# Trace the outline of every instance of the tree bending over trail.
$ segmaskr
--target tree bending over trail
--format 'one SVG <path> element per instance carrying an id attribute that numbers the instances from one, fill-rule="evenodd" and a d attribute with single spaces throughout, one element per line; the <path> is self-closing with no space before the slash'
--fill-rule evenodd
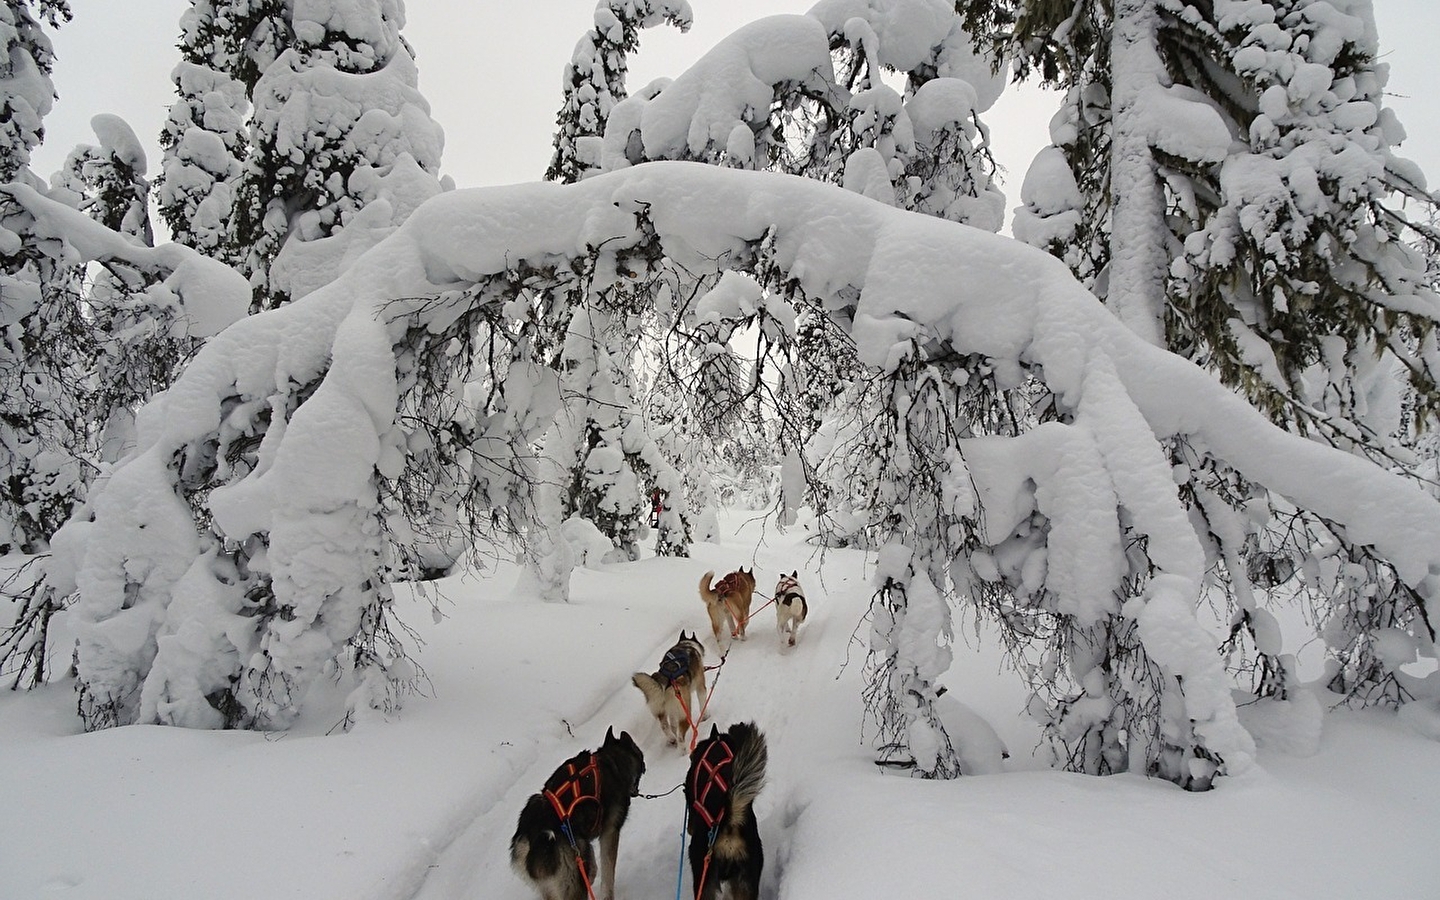
<path id="1" fill-rule="evenodd" d="M 141 446 L 97 496 L 78 609 L 85 621 L 78 657 L 82 694 L 111 711 L 110 721 L 215 725 L 218 702 L 252 710 L 236 720 L 285 725 L 307 684 L 387 610 L 387 539 L 394 539 L 388 487 L 425 461 L 442 436 L 468 430 L 461 461 L 475 478 L 475 507 L 538 534 L 559 524 L 537 520 L 525 478 L 528 448 L 559 406 L 555 377 L 529 351 L 535 305 L 523 302 L 528 290 L 548 291 L 586 265 L 592 291 L 640 275 L 652 259 L 698 278 L 763 262 L 850 332 L 861 360 L 894 382 L 887 411 L 898 434 L 886 471 L 923 472 L 925 478 L 892 488 L 895 514 L 877 578 L 889 628 L 875 628 L 871 652 L 885 664 L 881 692 L 896 709 L 892 731 L 913 753 L 922 774 L 944 776 L 958 768 L 932 707 L 936 678 L 948 665 L 949 593 L 1008 594 L 1015 613 L 1043 607 L 1061 615 L 1069 630 L 1068 671 L 1089 695 L 1110 691 L 1115 714 L 1095 727 L 1093 743 L 1117 766 L 1154 773 L 1194 788 L 1247 767 L 1254 747 L 1238 721 L 1213 640 L 1193 617 L 1206 557 L 1180 500 L 1166 439 L 1181 437 L 1200 459 L 1214 459 L 1331 523 L 1387 561 L 1433 613 L 1440 581 L 1440 505 L 1409 483 L 1357 457 L 1286 434 L 1195 366 L 1135 337 L 1077 284 L 1060 261 L 1009 239 L 876 203 L 836 187 L 795 177 L 669 162 L 644 165 L 565 186 L 542 184 L 454 192 L 435 197 L 338 280 L 298 304 L 241 321 L 213 340 L 143 422 Z M 1053 396 L 1054 420 L 1012 437 L 949 438 L 932 420 L 952 407 L 923 400 L 924 383 L 964 385 L 965 360 L 982 365 L 1003 387 L 1037 377 Z M 466 349 L 488 342 L 491 390 L 464 425 L 397 416 L 417 395 L 420 351 L 453 342 L 455 358 L 482 358 Z M 1117 694 L 1093 651 L 1117 634 L 1136 651 L 1134 679 L 1145 693 Z M 248 565 L 263 568 L 272 591 L 261 606 L 248 606 L 226 561 L 240 545 L 258 545 Z M 237 431 L 256 446 L 241 466 L 227 462 Z M 402 676 L 404 661 L 383 658 L 375 678 Z"/>

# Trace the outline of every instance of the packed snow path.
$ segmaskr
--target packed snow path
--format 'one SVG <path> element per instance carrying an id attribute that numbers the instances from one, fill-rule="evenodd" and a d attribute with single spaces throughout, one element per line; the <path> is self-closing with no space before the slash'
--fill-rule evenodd
<path id="1" fill-rule="evenodd" d="M 721 575 L 742 565 L 756 568 L 757 592 L 746 641 L 734 641 L 722 668 L 706 673 L 714 692 L 700 732 L 707 736 L 712 723 L 723 729 L 735 721 L 755 721 L 766 735 L 769 749 L 768 783 L 757 804 L 766 861 L 762 894 L 775 897 L 791 854 L 790 835 L 811 781 L 823 777 L 835 757 L 869 758 L 860 742 L 858 675 L 865 649 L 850 640 L 871 593 L 861 553 L 832 552 L 824 583 L 816 570 L 815 549 L 772 531 L 778 542 L 745 551 L 736 544 L 695 546 L 691 560 L 651 560 L 643 565 L 664 569 L 665 597 L 607 597 L 605 601 L 645 607 L 643 629 L 603 639 L 603 665 L 587 671 L 572 670 L 572 648 L 558 644 L 536 649 L 537 663 L 572 683 L 567 710 L 536 743 L 533 763 L 518 771 L 513 782 L 496 801 L 479 803 L 473 819 L 440 855 L 416 897 L 420 900 L 452 900 L 460 897 L 529 898 L 535 895 L 510 869 L 509 848 L 519 810 L 560 762 L 577 751 L 598 747 L 608 726 L 629 731 L 645 752 L 647 769 L 640 788 L 643 794 L 661 794 L 681 785 L 688 765 L 688 748 L 669 747 L 629 676 L 635 671 L 652 671 L 682 629 L 695 632 L 705 645 L 707 666 L 722 660 L 695 584 L 706 569 Z M 681 861 L 684 802 L 681 790 L 661 798 L 635 800 L 621 838 L 617 874 L 617 897 L 673 897 Z M 795 648 L 787 647 L 776 632 L 774 606 L 766 606 L 780 573 L 799 569 L 811 611 Z M 686 861 L 683 896 L 694 896 Z M 600 581 L 598 573 L 583 573 L 581 580 Z M 503 683 L 504 673 L 495 673 L 490 683 Z M 838 678 L 848 657 L 847 677 Z"/>
<path id="2" fill-rule="evenodd" d="M 711 705 L 713 722 L 753 718 L 768 732 L 770 782 L 756 804 L 766 853 L 766 900 L 867 900 L 887 896 L 923 898 L 979 897 L 1204 900 L 1239 895 L 1290 898 L 1431 896 L 1435 810 L 1440 808 L 1440 744 L 1408 729 L 1388 711 L 1334 712 L 1313 755 L 1292 755 L 1278 742 L 1262 741 L 1258 767 L 1199 796 L 1135 775 L 1096 778 L 1046 770 L 1018 677 L 1003 668 L 994 641 L 957 616 L 956 654 L 940 709 L 953 736 L 977 733 L 960 700 L 993 724 L 1012 751 L 1003 773 L 929 783 L 877 770 L 859 734 L 863 648 L 849 641 L 870 596 L 868 557 L 850 550 L 816 556 L 799 528 L 780 534 L 745 513 L 721 516 L 721 543 L 696 545 L 693 559 L 655 559 L 575 573 L 572 604 L 550 604 L 513 593 L 514 569 L 458 576 L 444 582 L 443 622 L 430 622 L 426 603 L 396 602 L 426 643 L 419 655 L 433 689 L 386 722 L 362 722 L 349 733 L 335 733 L 349 687 L 323 679 L 294 730 L 280 734 L 135 726 L 82 735 L 69 682 L 26 693 L 0 692 L 0 791 L 12 813 L 0 819 L 0 900 L 254 900 L 530 900 L 528 888 L 508 868 L 508 844 L 522 804 L 566 756 L 598 745 L 608 725 L 631 730 L 647 753 L 646 793 L 661 793 L 682 780 L 684 755 L 664 744 L 629 676 L 654 667 L 682 624 L 712 642 L 695 584 L 704 570 L 755 564 L 767 594 L 780 570 L 801 569 L 813 615 L 795 650 L 782 649 L 767 608 L 729 659 Z M 674 898 L 684 800 L 678 794 L 635 802 L 620 844 L 617 900 Z"/>

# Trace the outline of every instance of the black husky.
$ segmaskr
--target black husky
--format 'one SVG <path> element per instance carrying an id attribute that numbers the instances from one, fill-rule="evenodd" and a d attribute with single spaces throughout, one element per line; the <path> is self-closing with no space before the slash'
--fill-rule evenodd
<path id="1" fill-rule="evenodd" d="M 595 895 L 603 900 L 613 899 L 615 867 L 620 832 L 645 769 L 643 753 L 627 731 L 616 738 L 608 728 L 603 745 L 596 751 L 583 751 L 562 764 L 547 781 L 542 792 L 531 795 L 521 813 L 511 844 L 512 865 L 518 874 L 533 885 L 544 900 L 586 900 L 588 883 L 605 886 Z M 597 879 L 593 841 L 599 839 L 604 871 Z"/>
<path id="2" fill-rule="evenodd" d="M 736 723 L 723 735 L 713 725 L 710 737 L 699 743 L 693 752 L 685 784 L 685 796 L 688 807 L 689 855 L 696 900 L 716 900 L 727 884 L 731 900 L 757 900 L 763 865 L 763 849 L 752 804 L 763 786 L 768 755 L 764 735 L 753 723 Z"/>

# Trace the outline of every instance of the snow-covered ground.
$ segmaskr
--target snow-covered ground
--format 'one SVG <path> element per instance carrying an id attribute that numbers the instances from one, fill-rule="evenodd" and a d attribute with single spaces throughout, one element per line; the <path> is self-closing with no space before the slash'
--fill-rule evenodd
<path id="1" fill-rule="evenodd" d="M 869 598 L 870 557 L 850 550 L 816 555 L 799 528 L 783 533 L 748 514 L 722 516 L 723 542 L 696 546 L 692 559 L 651 559 L 576 573 L 572 604 L 551 605 L 513 593 L 513 569 L 443 581 L 443 621 L 433 623 L 428 602 L 412 599 L 405 619 L 421 633 L 432 696 L 414 698 L 396 718 L 330 734 L 342 715 L 344 690 L 332 687 L 311 698 L 299 726 L 285 735 L 140 726 L 81 734 L 69 684 L 0 697 L 0 897 L 4 900 L 254 900 L 258 898 L 501 898 L 532 896 L 508 867 L 508 843 L 520 808 L 558 763 L 582 748 L 598 746 L 608 726 L 630 730 L 647 753 L 642 792 L 659 794 L 679 784 L 686 764 L 680 751 L 666 746 L 628 676 L 654 667 L 681 627 L 702 634 L 713 663 L 716 652 L 695 586 L 702 572 L 754 564 L 767 596 L 779 572 L 799 568 L 813 611 L 797 648 L 782 648 L 767 608 L 719 672 L 709 714 L 717 724 L 754 719 L 769 736 L 769 781 L 757 804 L 766 854 L 763 896 L 792 900 L 904 897 L 1107 898 L 1425 898 L 1440 895 L 1435 836 L 1440 829 L 1440 743 L 1412 733 L 1387 711 L 1331 712 L 1316 754 L 1294 758 L 1262 744 L 1258 766 L 1202 795 L 1136 776 L 1087 777 L 1048 770 L 1019 685 L 967 619 L 942 703 L 973 767 L 994 771 L 940 784 L 878 769 L 859 731 L 865 629 L 856 630 Z M 632 900 L 676 895 L 684 804 L 678 793 L 636 801 L 621 842 L 617 897 Z M 1011 753 L 1002 764 L 992 756 L 976 716 L 988 720 Z"/>

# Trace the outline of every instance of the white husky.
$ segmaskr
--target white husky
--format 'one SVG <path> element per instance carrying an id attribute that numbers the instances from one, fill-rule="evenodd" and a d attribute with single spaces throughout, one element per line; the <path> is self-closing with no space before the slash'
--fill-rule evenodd
<path id="1" fill-rule="evenodd" d="M 805 621 L 808 612 L 807 601 L 803 590 L 798 581 L 798 569 L 790 574 L 781 576 L 773 594 L 777 618 L 777 630 L 780 635 L 787 638 L 788 645 L 795 646 L 800 626 Z"/>

